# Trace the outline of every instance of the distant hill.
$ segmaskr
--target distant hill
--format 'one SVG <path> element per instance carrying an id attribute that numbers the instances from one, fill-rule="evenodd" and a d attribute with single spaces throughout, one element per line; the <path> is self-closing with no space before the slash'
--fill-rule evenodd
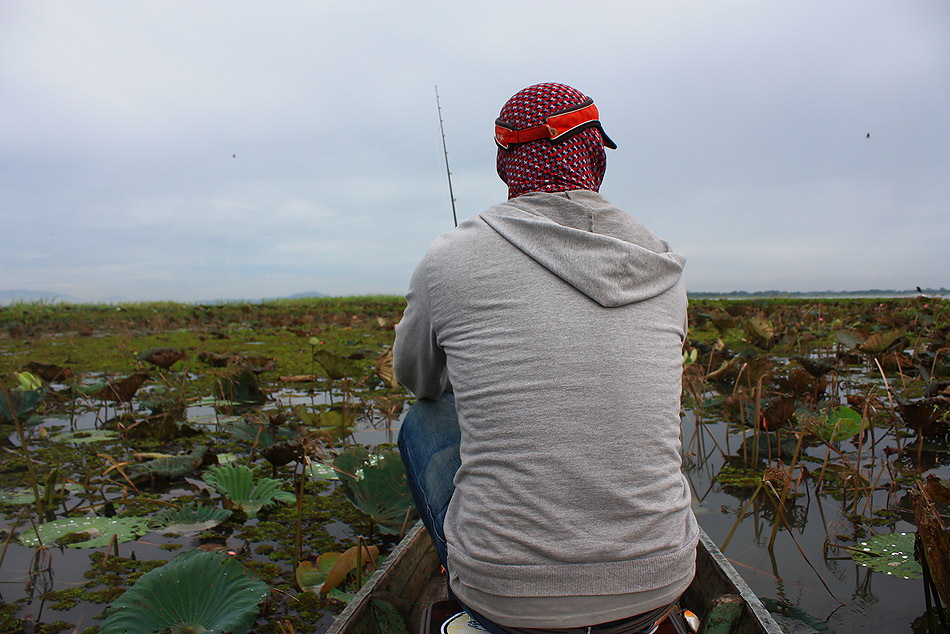
<path id="1" fill-rule="evenodd" d="M 52 303 L 59 302 L 73 302 L 76 300 L 70 296 L 44 291 L 35 291 L 20 289 L 14 290 L 6 290 L 0 291 L 0 305 L 5 305 L 20 302 L 48 302 Z"/>
<path id="2" fill-rule="evenodd" d="M 312 291 L 310 292 L 306 292 L 294 294 L 286 297 L 283 299 L 298 299 L 311 298 L 326 297 L 326 295 L 319 292 Z"/>

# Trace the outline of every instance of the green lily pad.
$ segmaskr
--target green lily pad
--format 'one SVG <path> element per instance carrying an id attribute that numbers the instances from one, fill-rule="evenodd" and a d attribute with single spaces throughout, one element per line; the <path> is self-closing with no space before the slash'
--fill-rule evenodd
<path id="1" fill-rule="evenodd" d="M 185 455 L 154 459 L 141 464 L 135 465 L 128 470 L 133 478 L 146 478 L 152 476 L 174 479 L 192 472 L 200 467 L 208 450 L 208 446 L 196 446 L 191 453 Z"/>
<path id="2" fill-rule="evenodd" d="M 114 440 L 119 438 L 119 433 L 111 430 L 97 429 L 90 430 L 81 430 L 70 432 L 64 432 L 56 434 L 50 436 L 50 440 L 57 442 L 63 442 L 77 444 L 86 444 Z"/>
<path id="3" fill-rule="evenodd" d="M 379 453 L 376 457 L 378 461 L 374 465 L 368 452 L 363 446 L 350 446 L 335 459 L 334 465 L 339 471 L 342 492 L 355 507 L 370 516 L 379 526 L 381 532 L 389 534 L 399 534 L 407 519 L 407 513 L 411 514 L 414 510 L 406 479 L 404 466 L 398 452 L 394 450 L 387 450 Z"/>
<path id="4" fill-rule="evenodd" d="M 35 497 L 32 489 L 22 487 L 8 491 L 4 491 L 0 490 L 0 504 L 15 506 L 27 505 L 35 503 Z M 69 482 L 64 485 L 67 492 L 74 493 L 80 493 L 86 490 L 82 485 Z M 55 492 L 60 492 L 63 488 L 57 484 Z"/>
<path id="5" fill-rule="evenodd" d="M 852 331 L 848 330 L 835 330 L 835 336 L 839 343 L 848 348 L 855 349 L 863 342 L 863 338 Z"/>
<path id="6" fill-rule="evenodd" d="M 353 372 L 347 359 L 341 356 L 325 350 L 319 350 L 313 353 L 313 358 L 321 367 L 330 378 L 334 380 L 340 380 Z"/>
<path id="7" fill-rule="evenodd" d="M 15 417 L 18 421 L 22 422 L 29 418 L 30 414 L 40 405 L 46 393 L 45 388 L 41 388 L 26 390 L 12 390 L 8 391 L 10 402 L 8 402 L 6 396 L 0 394 L 0 423 L 12 423 Z M 12 410 L 10 406 L 12 403 Z"/>
<path id="8" fill-rule="evenodd" d="M 45 546 L 57 540 L 73 548 L 84 548 L 108 546 L 114 534 L 119 543 L 131 541 L 148 532 L 147 519 L 140 517 L 116 517 L 110 518 L 98 516 L 90 517 L 72 517 L 59 519 L 39 525 L 37 529 L 39 536 L 31 529 L 20 535 L 19 540 L 24 546 L 31 547 L 39 546 L 41 541 Z M 67 537 L 71 535 L 80 535 L 78 542 Z"/>
<path id="9" fill-rule="evenodd" d="M 312 462 L 304 469 L 304 474 L 310 478 L 317 481 L 334 480 L 339 480 L 339 475 L 336 470 L 329 466 L 322 463 Z"/>
<path id="10" fill-rule="evenodd" d="M 204 506 L 191 502 L 178 509 L 167 509 L 156 514 L 149 522 L 150 526 L 157 530 L 176 533 L 187 533 L 207 530 L 221 523 L 231 514 L 230 510 Z"/>
<path id="11" fill-rule="evenodd" d="M 279 442 L 295 440 L 299 435 L 295 430 L 285 427 L 276 427 L 266 424 L 243 420 L 230 427 L 231 434 L 234 438 L 254 443 L 260 449 L 265 449 Z"/>
<path id="12" fill-rule="evenodd" d="M 283 490 L 281 481 L 265 477 L 255 482 L 253 470 L 246 466 L 228 464 L 210 467 L 204 478 L 205 482 L 214 487 L 234 504 L 239 507 L 251 518 L 255 518 L 260 510 L 271 505 L 294 502 L 296 498 L 294 494 Z"/>
<path id="13" fill-rule="evenodd" d="M 864 421 L 862 415 L 847 406 L 840 406 L 833 409 L 826 414 L 822 412 L 815 412 L 806 408 L 800 408 L 795 412 L 798 419 L 804 423 L 809 431 L 825 440 L 830 442 L 850 439 L 862 432 L 864 428 Z"/>
<path id="14" fill-rule="evenodd" d="M 859 543 L 855 546 L 856 550 L 848 550 L 849 554 L 855 562 L 879 572 L 906 579 L 922 579 L 922 567 L 914 558 L 914 543 L 915 535 L 911 533 L 894 533 L 883 535 L 877 535 Z"/>
<path id="15" fill-rule="evenodd" d="M 298 585 L 302 591 L 308 591 L 319 593 L 335 563 L 340 558 L 340 553 L 329 552 L 321 554 L 314 564 L 306 560 L 301 562 L 296 569 L 295 574 Z"/>
<path id="16" fill-rule="evenodd" d="M 232 557 L 218 553 L 193 550 L 181 554 L 167 564 L 145 574 L 105 611 L 105 619 L 99 629 L 100 634 L 122 634 L 156 632 L 219 634 L 243 634 L 256 622 L 260 604 L 270 595 L 270 588 Z"/>

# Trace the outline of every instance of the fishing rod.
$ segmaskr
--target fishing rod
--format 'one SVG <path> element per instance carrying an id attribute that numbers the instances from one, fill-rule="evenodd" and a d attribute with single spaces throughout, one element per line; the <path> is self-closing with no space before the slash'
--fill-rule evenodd
<path id="1" fill-rule="evenodd" d="M 445 159 L 446 169 L 450 196 L 455 227 L 458 227 L 455 204 L 456 200 L 453 193 L 451 177 L 451 172 L 449 166 L 448 156 L 445 136 L 437 85 L 436 84 L 435 89 L 441 134 Z"/>

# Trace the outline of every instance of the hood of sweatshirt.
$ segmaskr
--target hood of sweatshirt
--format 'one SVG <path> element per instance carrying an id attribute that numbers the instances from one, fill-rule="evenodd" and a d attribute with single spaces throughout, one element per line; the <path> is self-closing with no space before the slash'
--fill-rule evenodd
<path id="1" fill-rule="evenodd" d="M 597 192 L 583 190 L 565 192 L 527 194 L 491 208 L 479 216 L 509 242 L 548 270 L 602 306 L 618 307 L 654 297 L 673 287 L 682 276 L 685 258 L 671 250 L 668 244 L 653 234 L 639 221 L 614 207 Z"/>

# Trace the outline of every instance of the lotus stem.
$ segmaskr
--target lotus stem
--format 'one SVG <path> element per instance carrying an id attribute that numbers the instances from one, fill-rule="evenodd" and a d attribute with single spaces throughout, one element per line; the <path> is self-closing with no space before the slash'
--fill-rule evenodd
<path id="1" fill-rule="evenodd" d="M 729 543 L 749 507 L 756 498 L 761 490 L 764 483 L 760 482 L 756 489 L 746 504 L 741 510 L 735 523 L 720 548 L 723 552 Z"/>
<path id="2" fill-rule="evenodd" d="M 788 529 L 788 533 L 791 538 L 804 559 L 808 565 L 815 573 L 822 585 L 833 599 L 841 605 L 846 605 L 838 599 L 824 581 L 821 576 L 808 559 L 794 535 L 791 527 L 784 515 L 784 511 L 776 504 L 777 516 L 783 521 Z M 768 492 L 770 491 L 777 502 L 778 498 L 777 492 L 769 481 L 764 481 Z"/>
<path id="3" fill-rule="evenodd" d="M 876 357 L 875 356 L 874 361 L 881 375 L 885 385 L 886 391 L 891 408 L 892 419 L 894 427 L 895 440 L 898 447 L 898 456 L 902 454 L 903 450 L 897 422 L 897 417 L 895 413 L 896 409 L 894 403 L 890 387 L 886 376 L 881 366 Z"/>
<path id="4" fill-rule="evenodd" d="M 294 562 L 293 563 L 295 570 L 298 566 L 301 558 L 302 544 L 302 504 L 304 489 L 305 474 L 302 471 L 298 476 L 295 468 L 295 476 L 299 477 L 296 505 L 297 514 L 296 519 L 295 544 Z"/>
<path id="5" fill-rule="evenodd" d="M 0 553 L 0 567 L 2 567 L 2 563 L 4 559 L 5 554 L 23 514 L 27 509 L 27 507 L 22 507 L 18 513 L 12 526 L 10 527 L 1 552 Z"/>

